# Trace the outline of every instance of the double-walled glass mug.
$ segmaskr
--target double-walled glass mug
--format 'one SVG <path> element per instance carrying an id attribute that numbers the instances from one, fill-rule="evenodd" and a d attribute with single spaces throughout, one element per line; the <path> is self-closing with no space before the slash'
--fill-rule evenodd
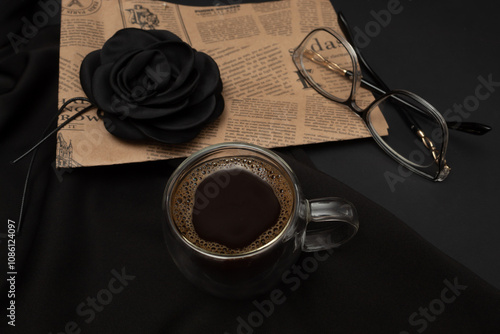
<path id="1" fill-rule="evenodd" d="M 163 207 L 165 216 L 164 233 L 167 247 L 174 261 L 182 273 L 195 285 L 216 296 L 227 298 L 249 298 L 267 292 L 280 282 L 282 275 L 298 258 L 302 251 L 309 252 L 324 250 L 337 247 L 351 239 L 356 233 L 359 227 L 356 210 L 352 204 L 340 198 L 332 197 L 308 200 L 302 194 L 297 177 L 285 161 L 272 151 L 247 143 L 221 143 L 201 150 L 184 160 L 174 172 L 168 181 L 164 192 Z"/>

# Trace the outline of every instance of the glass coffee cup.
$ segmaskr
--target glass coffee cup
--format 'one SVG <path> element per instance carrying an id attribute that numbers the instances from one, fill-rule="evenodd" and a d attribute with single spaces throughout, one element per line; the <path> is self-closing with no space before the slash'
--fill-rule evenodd
<path id="1" fill-rule="evenodd" d="M 310 200 L 303 197 L 297 177 L 289 166 L 279 155 L 265 148 L 245 143 L 223 143 L 204 148 L 185 159 L 173 173 L 166 185 L 163 201 L 163 209 L 166 217 L 163 229 L 167 247 L 178 268 L 190 281 L 203 290 L 216 296 L 226 298 L 251 298 L 267 292 L 279 283 L 284 272 L 296 262 L 302 251 L 311 252 L 331 249 L 340 246 L 352 238 L 357 232 L 359 224 L 355 207 L 345 199 L 329 197 Z"/>

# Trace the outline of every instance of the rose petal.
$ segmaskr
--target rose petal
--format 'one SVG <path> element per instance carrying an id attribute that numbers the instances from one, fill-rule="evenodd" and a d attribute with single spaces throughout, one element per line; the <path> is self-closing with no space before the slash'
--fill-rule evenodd
<path id="1" fill-rule="evenodd" d="M 145 70 L 145 76 L 147 76 L 147 82 L 154 88 L 156 92 L 160 93 L 168 89 L 171 84 L 173 74 L 173 70 L 169 60 L 168 60 L 163 53 L 156 51 L 155 57 L 151 61 L 148 65 Z"/>
<path id="2" fill-rule="evenodd" d="M 101 63 L 103 64 L 112 63 L 118 60 L 122 55 L 135 50 L 142 50 L 155 43 L 162 41 L 156 34 L 152 34 L 147 31 L 135 28 L 126 28 L 118 31 L 104 43 L 101 52 Z"/>
<path id="3" fill-rule="evenodd" d="M 122 58 L 114 64 L 111 74 L 111 85 L 117 94 L 122 94 L 127 101 L 133 103 L 138 103 L 152 96 L 157 95 L 159 87 L 164 84 L 163 81 L 170 81 L 171 70 L 168 62 L 165 58 L 162 53 L 154 50 L 150 50 L 131 54 L 127 57 Z M 160 74 L 158 70 L 162 71 Z"/>
<path id="4" fill-rule="evenodd" d="M 167 104 L 163 106 L 149 106 L 142 104 L 134 104 L 129 113 L 128 112 L 128 117 L 139 120 L 140 119 L 154 119 L 165 116 L 173 114 L 178 112 L 185 108 L 190 100 L 186 99 L 172 104 Z"/>
<path id="5" fill-rule="evenodd" d="M 163 92 L 160 92 L 156 95 L 151 97 L 142 103 L 145 105 L 150 106 L 163 107 L 169 104 L 173 103 L 177 103 L 180 101 L 189 100 L 192 95 L 195 91 L 198 85 L 199 78 L 200 76 L 198 71 L 193 70 L 190 74 L 190 76 L 184 80 L 184 84 L 174 90 L 173 89 L 169 89 Z"/>
<path id="6" fill-rule="evenodd" d="M 196 105 L 188 107 L 177 113 L 166 117 L 156 118 L 144 124 L 166 130 L 183 130 L 201 125 L 210 119 L 216 105 L 216 96 L 209 96 L 207 99 Z"/>
<path id="7" fill-rule="evenodd" d="M 223 97 L 221 93 L 222 91 L 222 80 L 219 80 L 219 82 L 216 89 L 216 95 L 215 93 L 216 101 L 216 105 L 210 119 L 207 120 L 207 124 L 215 120 L 221 115 L 223 111 L 225 106 L 225 102 Z"/>
<path id="8" fill-rule="evenodd" d="M 123 77 L 121 73 L 126 66 L 127 62 L 135 55 L 141 51 L 134 51 L 124 55 L 113 64 L 112 65 L 109 79 L 110 85 L 115 93 L 115 94 L 119 96 L 128 102 L 134 102 L 131 96 L 131 91 L 126 81 Z"/>
<path id="9" fill-rule="evenodd" d="M 127 139 L 136 140 L 142 140 L 148 138 L 144 133 L 137 128 L 134 124 L 127 120 L 121 120 L 120 118 L 108 113 L 107 112 L 103 118 L 103 122 L 107 130 L 112 134 L 118 137 Z"/>
<path id="10" fill-rule="evenodd" d="M 201 52 L 197 52 L 195 55 L 195 68 L 201 73 L 196 92 L 191 95 L 190 100 L 190 104 L 196 104 L 210 95 L 216 90 L 218 81 L 220 81 L 220 74 L 218 66 L 214 60 L 209 56 Z"/>
<path id="11" fill-rule="evenodd" d="M 143 139 L 148 138 L 165 143 L 170 144 L 184 143 L 193 139 L 198 135 L 202 128 L 203 124 L 185 129 L 164 129 L 153 126 L 155 125 L 149 126 L 144 122 L 127 119 L 123 121 L 116 117 L 107 115 L 110 120 L 109 122 L 112 126 L 107 130 L 114 135 L 122 138 L 131 139 Z M 210 116 L 207 122 L 214 120 L 221 114 L 224 107 L 224 101 L 221 95 L 216 96 L 215 108 L 211 111 Z"/>
<path id="12" fill-rule="evenodd" d="M 162 52 L 168 60 L 172 70 L 172 75 L 175 82 L 168 88 L 168 92 L 176 90 L 179 87 L 184 84 L 185 80 L 189 78 L 194 65 L 195 57 L 195 52 L 188 44 L 184 43 L 162 42 L 163 43 L 158 43 L 149 47 L 150 49 L 154 48 Z"/>
<path id="13" fill-rule="evenodd" d="M 86 56 L 82 62 L 80 69 L 80 79 L 81 85 L 85 93 L 90 100 L 94 103 L 94 98 L 92 92 L 92 78 L 96 70 L 100 64 L 100 59 L 99 50 L 91 52 Z"/>
<path id="14" fill-rule="evenodd" d="M 94 102 L 98 108 L 108 112 L 112 112 L 113 110 L 111 102 L 114 92 L 109 83 L 109 78 L 112 66 L 112 64 L 105 64 L 107 65 L 102 65 L 96 69 L 92 78 L 91 83 L 91 94 L 94 98 Z"/>
<path id="15" fill-rule="evenodd" d="M 191 140 L 195 138 L 201 130 L 201 127 L 197 127 L 179 131 L 171 130 L 162 130 L 157 128 L 144 126 L 141 122 L 137 122 L 133 125 L 146 136 L 157 141 L 169 144 L 174 144 L 183 143 Z"/>

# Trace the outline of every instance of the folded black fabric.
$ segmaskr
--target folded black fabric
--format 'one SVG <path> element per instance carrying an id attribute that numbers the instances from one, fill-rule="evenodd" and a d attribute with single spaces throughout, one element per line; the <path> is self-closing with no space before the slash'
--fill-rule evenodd
<path id="1" fill-rule="evenodd" d="M 1 309 L 0 333 L 333 333 L 500 333 L 500 292 L 433 247 L 393 215 L 343 184 L 296 159 L 283 149 L 282 154 L 297 174 L 307 197 L 340 196 L 353 202 L 358 210 L 361 226 L 358 235 L 344 247 L 329 253 L 305 253 L 283 278 L 283 282 L 271 293 L 253 300 L 233 301 L 218 299 L 200 291 L 183 278 L 167 253 L 162 234 L 163 214 L 161 208 L 163 189 L 178 160 L 111 166 L 55 170 L 53 162 L 55 155 L 55 137 L 41 146 L 33 169 L 22 235 L 16 239 L 16 263 L 15 298 L 7 297 L 12 288 L 7 269 L 7 220 L 16 222 L 28 160 L 13 165 L 9 163 L 38 140 L 48 121 L 57 110 L 58 52 L 58 25 L 47 25 L 15 53 L 8 41 L 2 45 L 0 64 L 0 185 L 1 193 L 0 256 L 2 263 L 0 286 Z M 15 327 L 8 324 L 9 302 L 15 299 Z"/>

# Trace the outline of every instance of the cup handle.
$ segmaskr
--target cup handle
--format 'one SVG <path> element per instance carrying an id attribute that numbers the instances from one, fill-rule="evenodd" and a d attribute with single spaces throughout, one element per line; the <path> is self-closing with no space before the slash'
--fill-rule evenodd
<path id="1" fill-rule="evenodd" d="M 353 204 L 341 198 L 335 197 L 325 197 L 306 201 L 309 209 L 307 220 L 308 223 L 302 248 L 304 252 L 311 252 L 329 249 L 338 247 L 351 239 L 357 232 L 359 228 L 359 224 L 357 212 Z"/>

